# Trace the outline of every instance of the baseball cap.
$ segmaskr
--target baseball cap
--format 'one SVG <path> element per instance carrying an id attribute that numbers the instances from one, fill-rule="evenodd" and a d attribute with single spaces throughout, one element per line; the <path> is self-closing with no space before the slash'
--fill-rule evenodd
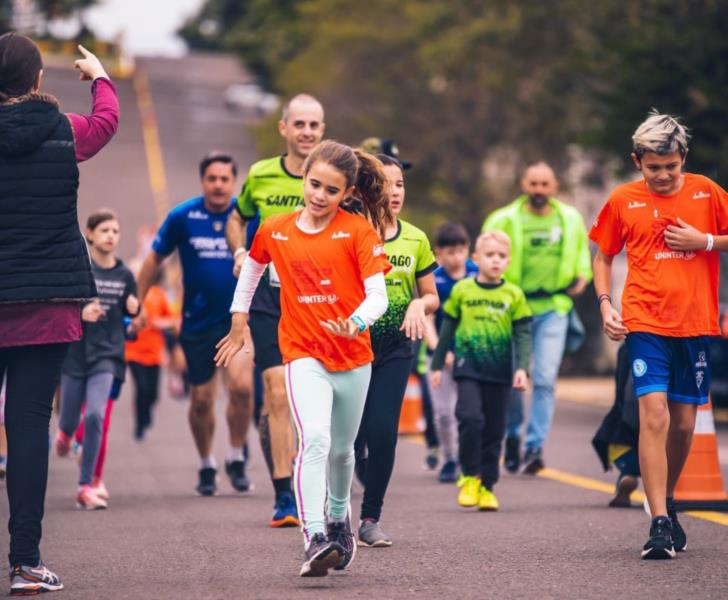
<path id="1" fill-rule="evenodd" d="M 389 139 L 377 137 L 371 137 L 366 139 L 360 144 L 360 148 L 364 151 L 374 155 L 379 154 L 383 154 L 397 159 L 405 170 L 410 168 L 413 166 L 411 162 L 402 160 L 399 154 L 399 149 L 395 143 L 395 142 Z"/>

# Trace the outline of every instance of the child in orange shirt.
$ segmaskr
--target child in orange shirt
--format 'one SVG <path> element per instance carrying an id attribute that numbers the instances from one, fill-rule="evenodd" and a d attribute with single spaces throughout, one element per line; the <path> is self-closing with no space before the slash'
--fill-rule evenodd
<path id="1" fill-rule="evenodd" d="M 643 559 L 671 559 L 687 545 L 685 533 L 677 518 L 673 493 L 690 449 L 698 405 L 707 403 L 710 384 L 709 336 L 720 335 L 718 305 L 718 252 L 728 249 L 728 195 L 719 185 L 705 177 L 684 172 L 688 137 L 685 129 L 675 118 L 653 112 L 634 134 L 632 159 L 644 178 L 618 187 L 612 193 L 593 226 L 589 237 L 600 246 L 594 260 L 594 280 L 605 331 L 609 338 L 618 341 L 626 338 L 631 361 L 635 393 L 639 399 L 639 457 L 644 486 L 653 519 L 649 538 L 642 551 Z M 622 316 L 612 305 L 610 296 L 612 259 L 625 246 L 629 269 L 622 299 Z"/>
<path id="2" fill-rule="evenodd" d="M 138 441 L 143 440 L 145 432 L 152 424 L 152 409 L 158 398 L 160 367 L 164 361 L 165 340 L 163 330 L 172 329 L 179 321 L 175 318 L 165 292 L 157 283 L 151 287 L 144 301 L 145 320 L 135 339 L 126 343 L 126 360 L 135 384 L 135 415 L 136 419 L 134 437 Z"/>
<path id="3" fill-rule="evenodd" d="M 279 340 L 285 366 L 288 397 L 300 441 L 293 480 L 306 544 L 306 557 L 300 576 L 325 576 L 330 568 L 343 569 L 352 562 L 356 548 L 349 513 L 350 490 L 354 467 L 354 441 L 360 424 L 371 373 L 372 353 L 369 328 L 386 310 L 388 304 L 384 275 L 390 269 L 380 237 L 364 217 L 343 211 L 339 205 L 355 196 L 367 217 L 381 233 L 389 215 L 386 177 L 377 158 L 328 140 L 313 150 L 304 164 L 304 208 L 299 212 L 270 217 L 260 226 L 240 275 L 232 307 L 233 319 L 230 333 L 220 342 L 216 362 L 225 366 L 242 347 L 250 352 L 249 305 L 266 264 L 273 262 L 280 277 L 282 318 L 279 327 Z"/>

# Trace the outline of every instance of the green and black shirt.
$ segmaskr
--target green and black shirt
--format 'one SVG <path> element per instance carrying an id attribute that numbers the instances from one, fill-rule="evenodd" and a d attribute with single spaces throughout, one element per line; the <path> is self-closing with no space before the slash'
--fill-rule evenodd
<path id="1" fill-rule="evenodd" d="M 303 177 L 294 175 L 286 170 L 283 155 L 256 162 L 251 166 L 236 204 L 236 208 L 243 219 L 249 221 L 259 215 L 261 223 L 272 215 L 289 213 L 301 209 L 304 205 L 303 189 L 304 191 Z M 280 285 L 273 266 L 269 265 L 267 272 L 257 289 L 251 305 L 251 311 L 263 312 L 280 317 Z"/>
<path id="2" fill-rule="evenodd" d="M 469 378 L 496 383 L 510 383 L 513 375 L 513 348 L 515 344 L 516 366 L 528 370 L 531 348 L 530 320 L 532 314 L 523 292 L 519 287 L 503 281 L 497 284 L 480 283 L 474 276 L 460 281 L 455 285 L 443 308 L 444 317 L 440 332 L 439 342 L 432 359 L 431 370 L 441 370 L 444 364 L 445 355 L 450 347 L 454 336 L 454 378 Z"/>
<path id="3" fill-rule="evenodd" d="M 414 352 L 412 343 L 400 329 L 407 309 L 414 296 L 417 279 L 433 272 L 438 266 L 426 234 L 408 222 L 398 219 L 397 224 L 397 232 L 394 237 L 385 241 L 384 248 L 388 259 L 393 267 L 385 277 L 389 304 L 387 311 L 371 328 L 372 347 L 375 357 L 375 364 L 380 363 L 392 358 L 412 357 Z"/>

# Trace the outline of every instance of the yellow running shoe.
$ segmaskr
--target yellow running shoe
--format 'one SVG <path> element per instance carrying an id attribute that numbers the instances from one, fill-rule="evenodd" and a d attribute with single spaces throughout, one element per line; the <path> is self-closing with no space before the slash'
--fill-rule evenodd
<path id="1" fill-rule="evenodd" d="M 494 493 L 481 485 L 478 506 L 480 511 L 497 511 L 499 508 L 499 502 Z"/>
<path id="2" fill-rule="evenodd" d="M 481 481 L 479 477 L 471 476 L 464 476 L 461 480 L 461 485 L 458 497 L 458 504 L 463 507 L 473 507 L 478 505 L 480 495 Z"/>

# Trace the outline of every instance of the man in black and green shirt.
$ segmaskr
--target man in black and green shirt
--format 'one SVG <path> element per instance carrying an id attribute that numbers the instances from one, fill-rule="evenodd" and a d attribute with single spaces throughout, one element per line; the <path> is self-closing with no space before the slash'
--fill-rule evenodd
<path id="1" fill-rule="evenodd" d="M 246 223 L 258 218 L 262 222 L 272 215 L 295 211 L 303 207 L 303 164 L 308 155 L 321 140 L 325 131 L 324 112 L 320 102 L 311 96 L 300 93 L 284 106 L 278 126 L 279 132 L 286 142 L 286 151 L 284 155 L 262 160 L 251 166 L 236 205 L 227 224 L 226 233 L 228 244 L 235 257 L 235 274 L 237 278 L 246 254 Z M 281 315 L 280 300 L 280 284 L 272 263 L 266 275 L 259 285 L 252 302 L 250 313 L 250 325 L 255 351 L 255 363 L 262 373 L 263 385 L 263 409 L 261 419 L 261 442 L 271 471 L 276 497 L 271 527 L 292 526 L 299 524 L 294 497 L 291 488 L 291 459 L 294 454 L 293 437 L 286 393 L 284 369 L 278 343 L 278 323 Z"/>

